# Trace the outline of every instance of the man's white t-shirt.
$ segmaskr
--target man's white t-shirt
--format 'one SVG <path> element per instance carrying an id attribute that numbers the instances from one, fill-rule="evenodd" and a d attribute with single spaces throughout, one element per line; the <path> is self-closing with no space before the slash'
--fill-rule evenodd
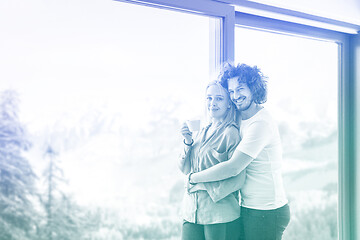
<path id="1" fill-rule="evenodd" d="M 246 168 L 246 180 L 241 190 L 241 206 L 249 208 L 263 210 L 269 210 L 278 208 L 284 206 L 288 201 L 286 197 L 283 185 L 281 168 L 282 166 L 282 150 L 279 132 L 276 124 L 267 110 L 263 108 L 252 117 L 246 120 L 241 120 L 240 131 L 241 141 L 236 150 L 246 154 L 254 159 L 251 162 Z"/>

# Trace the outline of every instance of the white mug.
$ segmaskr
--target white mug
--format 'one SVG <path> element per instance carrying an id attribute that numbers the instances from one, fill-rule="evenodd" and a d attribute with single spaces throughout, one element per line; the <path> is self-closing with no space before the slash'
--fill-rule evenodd
<path id="1" fill-rule="evenodd" d="M 187 120 L 186 123 L 188 127 L 191 132 L 198 131 L 200 130 L 200 120 Z"/>

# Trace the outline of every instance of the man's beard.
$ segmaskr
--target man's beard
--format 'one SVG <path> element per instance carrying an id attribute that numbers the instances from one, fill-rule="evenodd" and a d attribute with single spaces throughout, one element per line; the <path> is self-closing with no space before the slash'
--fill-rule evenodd
<path id="1" fill-rule="evenodd" d="M 239 106 L 235 104 L 237 108 L 237 110 L 241 112 L 244 111 L 248 110 L 251 106 L 253 104 L 253 100 L 251 100 L 249 104 L 246 106 L 241 106 L 243 105 Z"/>

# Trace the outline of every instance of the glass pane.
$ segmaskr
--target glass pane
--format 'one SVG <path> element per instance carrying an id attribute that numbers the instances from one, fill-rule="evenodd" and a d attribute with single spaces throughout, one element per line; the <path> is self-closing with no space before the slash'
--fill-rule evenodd
<path id="1" fill-rule="evenodd" d="M 39 178 L 34 182 L 45 203 L 33 200 L 41 220 L 39 227 L 41 234 L 62 236 L 66 239 L 80 239 L 80 235 L 88 239 L 178 239 L 180 235 L 181 219 L 179 211 L 183 194 L 183 176 L 176 166 L 181 148 L 180 123 L 189 118 L 202 118 L 205 108 L 204 101 L 205 87 L 209 80 L 209 17 L 189 14 L 112 1 L 95 1 L 69 4 L 65 2 L 39 1 L 2 4 L 0 19 L 8 24 L 0 25 L 0 31 L 4 33 L 0 40 L 1 91 L 12 89 L 17 92 L 19 100 L 19 123 L 27 129 L 26 139 L 31 142 L 32 148 L 22 153 Z M 72 218 L 78 218 L 81 230 L 58 224 L 57 232 L 50 233 L 47 216 L 62 212 L 65 216 L 64 209 L 70 209 Z M 54 207 L 52 214 L 47 207 L 50 189 Z M 59 168 L 50 170 L 50 163 Z M 70 234 L 70 238 L 65 238 L 65 233 Z"/>
<path id="2" fill-rule="evenodd" d="M 237 27 L 235 34 L 235 56 L 236 62 L 257 65 L 268 78 L 268 100 L 265 105 L 272 113 L 278 124 L 282 140 L 284 163 L 283 169 L 284 183 L 290 203 L 291 211 L 291 221 L 282 238 L 286 240 L 305 239 L 337 239 L 337 189 L 338 169 L 337 165 L 338 153 L 337 113 L 338 53 L 338 45 L 334 43 L 245 28 Z"/>

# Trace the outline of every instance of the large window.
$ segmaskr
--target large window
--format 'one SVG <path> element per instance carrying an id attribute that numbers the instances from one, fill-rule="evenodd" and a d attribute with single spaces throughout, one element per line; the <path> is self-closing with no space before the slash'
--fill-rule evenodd
<path id="1" fill-rule="evenodd" d="M 356 106 L 352 71 L 358 56 L 352 52 L 359 43 L 356 39 L 351 43 L 349 35 L 355 33 L 358 25 L 319 17 L 260 4 L 234 0 L 215 1 L 211 0 L 132 0 L 108 1 L 94 0 L 73 2 L 65 1 L 2 1 L 0 9 L 1 31 L 0 48 L 1 135 L 9 129 L 14 130 L 12 138 L 0 138 L 0 185 L 5 186 L 0 193 L 0 207 L 7 206 L 10 213 L 8 220 L 0 213 L 0 238 L 13 239 L 165 239 L 179 239 L 181 223 L 179 209 L 183 188 L 182 177 L 175 164 L 181 148 L 180 123 L 187 118 L 204 118 L 203 96 L 205 83 L 217 76 L 216 72 L 223 61 L 235 61 L 259 66 L 269 78 L 269 96 L 266 104 L 279 124 L 284 148 L 284 181 L 291 204 L 292 219 L 283 239 L 337 239 L 356 239 L 356 214 L 353 208 L 359 195 L 355 185 L 355 165 L 353 143 L 358 137 L 353 135 L 354 119 L 360 114 L 351 112 Z M 8 194 L 4 179 L 18 188 L 14 197 Z M 14 225 L 14 215 L 27 221 L 23 228 Z M 24 205 L 18 204 L 9 205 L 13 199 L 23 199 Z M 225 2 L 244 4 L 244 8 L 236 6 L 237 10 Z M 9 161 L 14 156 L 23 161 L 23 165 Z M 28 168 L 32 168 L 38 177 L 34 179 Z M 29 178 L 19 173 L 19 169 L 28 173 Z M 6 228 L 10 235 L 2 235 Z M 27 194 L 33 195 L 28 198 L 22 198 Z M 21 147 L 28 151 L 18 151 Z"/>
<path id="2" fill-rule="evenodd" d="M 1 91 L 11 89 L 17 92 L 20 101 L 18 114 L 21 123 L 26 127 L 32 147 L 24 155 L 39 178 L 36 184 L 44 204 L 37 202 L 42 221 L 38 231 L 52 231 L 53 236 L 59 236 L 60 231 L 69 231 L 64 208 L 70 210 L 72 219 L 89 214 L 87 219 L 81 219 L 82 223 L 89 221 L 83 229 L 73 228 L 84 233 L 79 234 L 87 239 L 175 239 L 180 236 L 181 218 L 179 213 L 183 192 L 183 176 L 177 168 L 178 157 L 183 147 L 180 131 L 180 123 L 189 118 L 204 118 L 205 108 L 205 87 L 210 77 L 210 25 L 221 25 L 218 18 L 119 2 L 94 1 L 87 5 L 75 5 L 70 8 L 64 3 L 36 1 L 22 6 L 9 5 L 7 13 L 1 16 L 12 26 L 4 25 L 0 28 L 8 33 L 1 40 Z M 13 22 L 13 13 L 17 10 L 21 12 L 23 21 Z M 70 239 L 81 239 L 70 232 Z M 58 222 L 56 227 L 50 222 Z M 15 98 L 16 94 L 12 94 L 10 98 Z"/>
<path id="3" fill-rule="evenodd" d="M 291 223 L 285 233 L 284 239 L 338 239 L 338 234 L 337 230 L 338 170 L 337 164 L 338 160 L 338 71 L 338 43 L 317 40 L 296 36 L 292 36 L 281 33 L 239 27 L 235 29 L 235 61 L 258 66 L 268 78 L 268 100 L 265 105 L 271 112 L 278 123 L 283 146 L 284 167 L 283 165 L 284 183 L 290 203 L 292 215 Z"/>

